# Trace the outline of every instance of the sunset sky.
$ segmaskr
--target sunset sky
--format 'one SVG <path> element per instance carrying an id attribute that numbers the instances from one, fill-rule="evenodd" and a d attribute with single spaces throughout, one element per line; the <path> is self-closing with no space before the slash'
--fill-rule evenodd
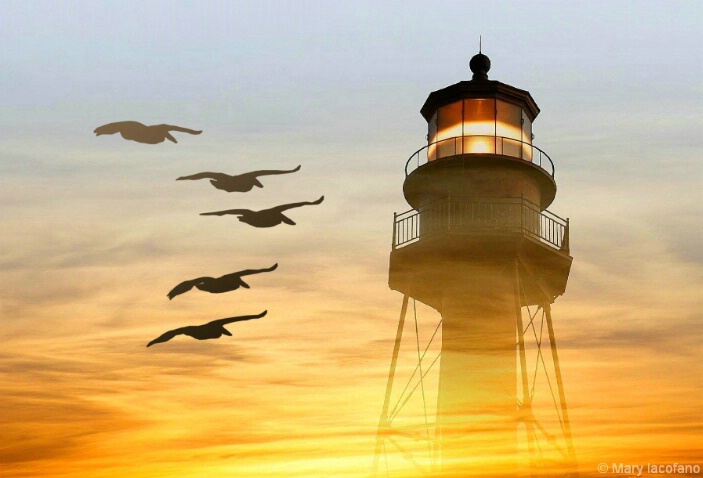
<path id="1" fill-rule="evenodd" d="M 0 2 L 0 458 L 0 478 L 90 478 L 124 476 L 133 478 L 364 477 L 369 473 L 402 296 L 387 287 L 393 213 L 409 209 L 402 196 L 405 160 L 426 142 L 427 124 L 418 111 L 430 92 L 471 77 L 467 62 L 478 50 L 479 34 L 493 64 L 488 77 L 530 91 L 542 111 L 534 123 L 535 145 L 547 152 L 556 164 L 557 199 L 548 209 L 570 220 L 573 263 L 567 291 L 552 308 L 578 463 L 584 476 L 597 475 L 598 463 L 703 463 L 703 240 L 703 4 L 696 1 L 496 1 L 201 2 L 197 1 L 6 1 Z M 120 120 L 174 124 L 204 131 L 199 137 L 176 132 L 178 143 L 144 144 L 92 133 L 98 125 Z M 255 230 L 231 217 L 201 217 L 198 213 L 238 207 L 260 209 L 290 202 L 311 201 L 323 195 L 323 204 L 288 211 L 297 225 Z M 169 301 L 165 293 L 182 280 L 274 265 L 277 271 L 249 277 L 251 288 L 218 295 L 194 290 Z M 236 174 L 258 169 L 290 169 L 301 164 L 299 173 L 262 178 L 264 189 L 227 194 L 202 181 L 174 181 L 177 177 L 202 171 Z M 145 344 L 168 329 L 267 310 L 266 318 L 230 325 L 232 336 L 203 342 L 182 336 L 146 349 Z M 424 310 L 422 331 L 431 333 L 437 319 Z"/>

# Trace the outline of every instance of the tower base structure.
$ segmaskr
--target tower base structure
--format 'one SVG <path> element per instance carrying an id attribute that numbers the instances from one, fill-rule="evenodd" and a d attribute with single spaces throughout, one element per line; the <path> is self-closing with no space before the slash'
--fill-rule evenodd
<path id="1" fill-rule="evenodd" d="M 380 466 L 388 440 L 413 464 L 416 475 L 448 478 L 476 476 L 575 476 L 576 464 L 551 315 L 551 304 L 564 290 L 571 262 L 568 252 L 530 237 L 524 231 L 514 234 L 467 234 L 444 234 L 397 248 L 392 252 L 389 283 L 392 289 L 402 292 L 404 297 L 377 440 L 376 476 L 386 476 Z M 398 405 L 391 402 L 405 321 L 409 300 L 423 302 L 441 314 L 441 350 L 431 365 L 439 365 L 436 403 L 425 413 L 433 418 L 418 422 L 416 430 L 428 429 L 414 435 L 416 449 L 418 436 L 427 443 L 419 447 L 420 454 L 412 454 L 413 445 L 400 445 L 407 436 L 407 426 L 397 430 Z M 420 355 L 418 346 L 418 374 L 413 374 L 418 385 L 428 377 L 430 359 Z M 558 412 L 541 422 L 535 398 Z M 408 402 L 410 394 L 425 388 L 411 385 L 397 398 L 400 403 Z"/>

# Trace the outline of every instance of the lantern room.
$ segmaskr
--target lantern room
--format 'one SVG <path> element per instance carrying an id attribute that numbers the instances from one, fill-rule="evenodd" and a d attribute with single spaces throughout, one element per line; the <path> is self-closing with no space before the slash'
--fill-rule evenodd
<path id="1" fill-rule="evenodd" d="M 411 206 L 418 210 L 435 201 L 448 198 L 525 198 L 544 210 L 555 198 L 554 166 L 549 156 L 533 144 L 532 126 L 540 110 L 529 92 L 488 78 L 491 62 L 487 56 L 479 52 L 468 63 L 473 74 L 472 80 L 462 81 L 431 93 L 420 110 L 428 125 L 427 144 L 411 155 L 406 165 L 405 196 Z"/>
<path id="2" fill-rule="evenodd" d="M 488 80 L 487 72 L 490 68 L 490 61 L 487 56 L 480 53 L 472 58 L 470 62 L 473 78 L 431 93 L 421 110 L 422 114 L 428 122 L 428 148 L 427 155 L 429 161 L 462 154 L 498 154 L 531 161 L 533 157 L 532 136 L 532 123 L 540 111 L 529 92 L 495 81 Z"/>

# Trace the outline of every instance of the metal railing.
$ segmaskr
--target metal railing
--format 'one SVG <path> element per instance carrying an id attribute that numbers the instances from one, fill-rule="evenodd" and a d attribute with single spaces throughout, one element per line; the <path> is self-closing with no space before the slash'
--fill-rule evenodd
<path id="1" fill-rule="evenodd" d="M 419 167 L 429 162 L 446 157 L 464 154 L 493 154 L 509 156 L 531 162 L 545 171 L 553 178 L 555 173 L 554 165 L 551 159 L 545 152 L 529 143 L 517 139 L 499 136 L 487 135 L 471 135 L 469 136 L 460 136 L 444 139 L 427 145 L 413 153 L 406 163 L 405 170 L 406 176 Z"/>
<path id="2" fill-rule="evenodd" d="M 393 250 L 418 241 L 426 237 L 450 233 L 465 234 L 479 233 L 520 234 L 534 238 L 556 249 L 569 253 L 569 226 L 568 219 L 563 219 L 548 211 L 541 211 L 537 205 L 524 198 L 487 198 L 460 197 L 440 200 L 418 211 L 412 210 L 394 215 Z"/>

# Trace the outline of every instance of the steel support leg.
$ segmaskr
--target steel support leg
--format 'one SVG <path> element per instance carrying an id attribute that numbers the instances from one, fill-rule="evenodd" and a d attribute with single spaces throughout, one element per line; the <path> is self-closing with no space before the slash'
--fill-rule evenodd
<path id="1" fill-rule="evenodd" d="M 388 411 L 393 384 L 397 361 L 407 310 L 409 295 L 405 294 L 403 298 L 394 347 L 387 383 L 383 407 L 380 417 L 375 450 L 373 468 L 374 477 L 378 472 L 378 464 L 383 446 L 384 434 L 388 425 Z"/>
<path id="2" fill-rule="evenodd" d="M 530 457 L 530 470 L 533 475 L 534 465 L 534 457 L 535 453 L 534 444 L 534 431 L 532 411 L 528 380 L 524 334 L 524 326 L 522 318 L 522 312 L 521 299 L 522 295 L 519 272 L 519 263 L 516 259 L 515 264 L 515 292 L 516 324 L 520 362 L 522 389 L 522 408 L 519 412 L 525 426 Z"/>
<path id="3" fill-rule="evenodd" d="M 574 469 L 572 476 L 578 476 L 577 462 L 573 445 L 572 437 L 562 378 L 558 357 L 557 349 L 551 316 L 551 309 L 550 304 L 545 304 L 543 308 L 546 314 L 547 323 L 553 362 L 557 384 L 564 427 L 564 433 L 570 459 L 572 462 Z"/>

